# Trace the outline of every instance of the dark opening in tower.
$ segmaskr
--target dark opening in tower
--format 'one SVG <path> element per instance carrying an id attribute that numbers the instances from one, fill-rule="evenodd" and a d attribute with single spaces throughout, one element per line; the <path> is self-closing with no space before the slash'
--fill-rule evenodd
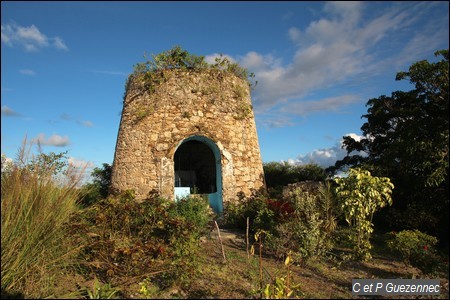
<path id="1" fill-rule="evenodd" d="M 205 143 L 195 140 L 191 140 L 180 145 L 176 151 L 174 157 L 175 181 L 175 187 L 190 187 L 191 193 L 198 194 L 208 194 L 217 192 L 216 167 L 215 157 L 213 151 Z"/>

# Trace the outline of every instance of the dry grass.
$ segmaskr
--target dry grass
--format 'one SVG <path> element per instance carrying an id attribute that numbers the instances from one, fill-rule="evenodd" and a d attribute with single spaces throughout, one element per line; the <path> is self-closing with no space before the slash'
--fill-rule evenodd
<path id="1" fill-rule="evenodd" d="M 19 153 L 17 163 L 6 172 L 2 171 L 1 184 L 1 281 L 2 297 L 12 295 L 31 297 L 40 297 L 47 296 L 53 286 L 55 277 L 70 261 L 71 256 L 77 249 L 70 248 L 69 237 L 65 236 L 64 224 L 75 210 L 78 197 L 77 183 L 80 178 L 72 172 L 70 166 L 65 176 L 56 180 L 53 175 L 54 170 L 45 168 L 39 165 L 33 165 L 29 160 L 29 152 L 23 146 Z"/>

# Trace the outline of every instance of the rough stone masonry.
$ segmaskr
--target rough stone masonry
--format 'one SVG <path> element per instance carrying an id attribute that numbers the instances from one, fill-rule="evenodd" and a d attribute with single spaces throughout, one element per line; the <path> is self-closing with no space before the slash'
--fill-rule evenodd
<path id="1" fill-rule="evenodd" d="M 177 175 L 175 158 L 177 150 L 183 145 L 195 147 L 194 141 L 205 144 L 215 159 L 214 166 L 208 166 L 217 170 L 217 176 L 211 172 L 216 190 L 223 202 L 236 200 L 239 193 L 248 196 L 254 191 L 265 189 L 263 169 L 248 82 L 232 74 L 218 70 L 183 70 L 175 69 L 164 72 L 164 80 L 150 88 L 143 77 L 131 76 L 128 80 L 116 146 L 112 176 L 112 187 L 115 191 L 134 190 L 137 199 L 144 199 L 150 191 L 155 190 L 163 197 L 174 199 Z M 192 173 L 191 178 L 198 178 L 200 174 L 195 177 L 195 172 L 199 173 L 200 166 L 189 171 L 180 170 L 179 174 Z M 179 154 L 179 159 L 189 159 L 189 154 Z M 197 161 L 203 158 L 197 157 Z"/>

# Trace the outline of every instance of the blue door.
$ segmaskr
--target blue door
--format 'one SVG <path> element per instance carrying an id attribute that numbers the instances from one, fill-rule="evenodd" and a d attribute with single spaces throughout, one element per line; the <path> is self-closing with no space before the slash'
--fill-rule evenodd
<path id="1" fill-rule="evenodd" d="M 223 212 L 222 190 L 222 183 L 221 160 L 220 150 L 214 142 L 208 138 L 203 136 L 191 136 L 182 141 L 175 152 L 174 157 L 175 185 L 175 198 L 188 193 L 193 194 L 200 194 L 207 195 L 211 206 L 215 213 L 220 214 Z"/>

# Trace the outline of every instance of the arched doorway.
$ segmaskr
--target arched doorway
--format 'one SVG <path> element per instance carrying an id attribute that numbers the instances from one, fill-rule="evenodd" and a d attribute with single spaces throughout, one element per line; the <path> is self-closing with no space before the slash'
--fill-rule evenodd
<path id="1" fill-rule="evenodd" d="M 221 160 L 220 150 L 214 142 L 203 136 L 191 136 L 181 142 L 174 154 L 174 162 L 175 194 L 176 198 L 185 196 L 187 194 L 200 194 L 207 195 L 209 200 L 210 205 L 216 213 L 222 213 L 223 209 L 222 196 L 222 183 Z"/>

